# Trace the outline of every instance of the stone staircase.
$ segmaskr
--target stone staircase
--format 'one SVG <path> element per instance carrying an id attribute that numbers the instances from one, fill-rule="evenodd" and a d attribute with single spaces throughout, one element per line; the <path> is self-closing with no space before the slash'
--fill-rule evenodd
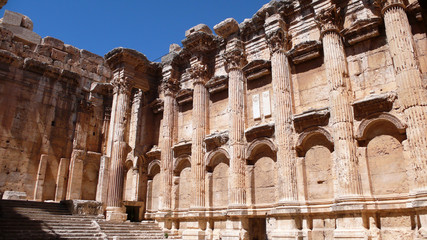
<path id="1" fill-rule="evenodd" d="M 163 239 L 164 235 L 160 228 L 153 222 L 146 221 L 139 223 L 112 223 L 106 222 L 102 216 L 92 216 L 72 215 L 65 205 L 58 203 L 36 202 L 30 201 L 8 200 L 0 200 L 0 240 L 13 239 L 111 239 L 119 240 L 130 239 Z"/>

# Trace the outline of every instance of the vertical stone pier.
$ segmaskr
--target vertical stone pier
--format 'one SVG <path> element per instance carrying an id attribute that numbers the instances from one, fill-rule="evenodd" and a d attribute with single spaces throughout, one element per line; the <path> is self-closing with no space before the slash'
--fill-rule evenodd
<path id="1" fill-rule="evenodd" d="M 324 58 L 326 75 L 329 85 L 329 104 L 331 115 L 330 119 L 332 128 L 335 148 L 334 157 L 335 171 L 337 175 L 336 183 L 335 196 L 336 200 L 341 201 L 360 197 L 361 191 L 361 185 L 359 179 L 358 166 L 356 152 L 356 146 L 353 131 L 353 114 L 351 104 L 353 96 L 351 89 L 343 43 L 342 38 L 339 33 L 341 18 L 339 15 L 339 10 L 333 5 L 321 12 L 315 17 L 321 29 L 321 36 L 323 44 Z"/>
<path id="2" fill-rule="evenodd" d="M 164 212 L 168 212 L 173 209 L 172 202 L 173 171 L 173 151 L 172 149 L 174 141 L 174 122 L 177 106 L 175 95 L 178 88 L 177 83 L 176 69 L 173 69 L 171 65 L 163 67 L 163 78 L 161 87 L 164 97 L 164 106 L 162 128 L 161 158 L 161 172 L 163 180 L 163 189 L 162 200 L 160 210 Z"/>
<path id="3" fill-rule="evenodd" d="M 289 62 L 286 52 L 289 48 L 290 38 L 287 33 L 286 25 L 278 13 L 266 19 L 265 28 L 267 41 L 270 49 L 272 70 L 273 100 L 273 106 L 274 112 L 273 116 L 275 121 L 275 134 L 278 147 L 277 157 L 278 169 L 278 194 L 279 202 L 285 205 L 296 205 L 298 200 L 296 177 L 296 165 L 295 152 L 293 148 L 293 142 L 292 137 L 293 133 L 292 122 L 293 109 L 292 90 L 292 81 Z"/>

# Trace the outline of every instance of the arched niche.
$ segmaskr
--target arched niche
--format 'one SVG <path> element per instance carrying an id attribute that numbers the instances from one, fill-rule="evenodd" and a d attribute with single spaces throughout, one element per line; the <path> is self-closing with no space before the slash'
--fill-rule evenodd
<path id="1" fill-rule="evenodd" d="M 408 174 L 409 166 L 409 162 L 404 156 L 404 151 L 402 143 L 406 138 L 405 128 L 407 127 L 402 123 L 393 115 L 386 113 L 379 113 L 381 114 L 372 115 L 368 118 L 363 120 L 360 125 L 357 134 L 358 139 L 361 146 L 366 147 L 366 158 L 371 190 L 372 195 L 376 197 L 405 194 L 409 192 Z"/>
<path id="2" fill-rule="evenodd" d="M 303 163 L 304 185 L 306 200 L 311 201 L 322 201 L 334 199 L 333 161 L 332 154 L 334 147 L 332 138 L 328 131 L 319 127 L 307 129 L 299 136 L 297 144 L 297 151 L 299 156 L 304 158 Z"/>
<path id="3" fill-rule="evenodd" d="M 276 156 L 277 148 L 271 140 L 267 138 L 262 138 L 254 141 L 249 145 L 246 152 L 248 169 L 248 176 L 250 188 L 250 193 L 251 204 L 259 205 L 272 204 L 277 202 L 276 190 L 277 182 L 277 177 Z"/>
<path id="4" fill-rule="evenodd" d="M 226 208 L 228 205 L 229 168 L 229 164 L 230 158 L 228 152 L 224 148 L 219 148 L 207 154 L 206 162 L 207 164 L 207 179 L 209 196 L 209 200 L 208 204 L 212 207 Z"/>
<path id="5" fill-rule="evenodd" d="M 176 192 L 176 196 L 172 196 L 176 199 L 175 207 L 179 209 L 189 209 L 192 199 L 193 184 L 191 172 L 191 157 L 188 155 L 183 155 L 175 159 L 174 166 L 174 176 L 179 177 L 178 186 Z"/>
<path id="6" fill-rule="evenodd" d="M 160 161 L 158 160 L 154 160 L 149 163 L 147 171 L 148 171 L 147 194 L 147 211 L 150 212 L 155 212 L 159 209 L 159 205 L 161 189 L 161 182 L 160 165 Z"/>
<path id="7" fill-rule="evenodd" d="M 125 185 L 124 197 L 125 201 L 137 201 L 138 199 L 138 195 L 137 197 L 138 192 L 139 182 L 139 165 L 135 164 L 137 163 L 138 156 L 137 158 L 136 156 L 134 161 L 128 159 L 125 163 L 125 180 L 124 187 Z"/>

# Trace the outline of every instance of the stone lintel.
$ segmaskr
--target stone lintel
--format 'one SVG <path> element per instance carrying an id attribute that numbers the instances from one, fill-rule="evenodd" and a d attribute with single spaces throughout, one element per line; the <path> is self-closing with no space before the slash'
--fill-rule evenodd
<path id="1" fill-rule="evenodd" d="M 318 109 L 312 109 L 299 114 L 293 116 L 293 121 L 295 129 L 297 132 L 301 132 L 308 128 L 313 127 L 320 126 L 324 126 L 328 125 L 330 114 L 329 109 L 327 108 L 322 108 Z"/>
<path id="2" fill-rule="evenodd" d="M 350 45 L 353 45 L 359 42 L 375 37 L 380 35 L 379 30 L 378 28 L 382 21 L 382 19 L 380 18 L 372 18 L 370 19 L 364 19 L 355 21 L 350 27 L 342 30 L 341 33 L 345 38 Z"/>
<path id="3" fill-rule="evenodd" d="M 258 79 L 271 73 L 271 61 L 265 60 L 254 60 L 249 63 L 245 66 L 243 67 L 243 71 L 248 81 L 252 81 L 253 80 Z"/>
<path id="4" fill-rule="evenodd" d="M 394 102 L 398 95 L 394 92 L 389 92 L 387 93 L 375 95 L 370 95 L 365 98 L 361 100 L 355 101 L 353 104 L 355 119 L 359 120 L 364 118 L 374 113 L 383 112 L 388 112 L 392 109 L 393 105 Z"/>
<path id="5" fill-rule="evenodd" d="M 193 100 L 193 89 L 182 89 L 177 93 L 176 98 L 178 104 L 181 105 L 188 103 L 191 103 Z"/>
<path id="6" fill-rule="evenodd" d="M 299 64 L 321 56 L 322 44 L 320 41 L 314 40 L 308 40 L 310 41 L 305 41 L 300 43 L 296 45 L 287 53 L 290 58 L 291 58 L 293 63 L 295 64 Z"/>
<path id="7" fill-rule="evenodd" d="M 209 135 L 205 137 L 206 148 L 208 152 L 209 151 L 213 149 L 221 146 L 228 142 L 229 136 L 228 130 L 223 132 L 216 132 Z"/>
<path id="8" fill-rule="evenodd" d="M 174 157 L 177 157 L 181 155 L 186 154 L 191 155 L 191 149 L 192 143 L 189 141 L 182 141 L 177 144 L 173 146 Z"/>
<path id="9" fill-rule="evenodd" d="M 226 75 L 222 75 L 218 76 L 215 76 L 209 80 L 206 84 L 206 86 L 208 89 L 209 93 L 215 93 L 223 91 L 228 89 L 228 76 Z"/>
<path id="10" fill-rule="evenodd" d="M 249 142 L 257 138 L 264 137 L 271 137 L 274 133 L 275 126 L 274 123 L 266 123 L 268 124 L 264 124 L 251 127 L 245 130 L 245 136 L 248 142 Z"/>
<path id="11" fill-rule="evenodd" d="M 238 32 L 239 30 L 239 25 L 237 21 L 233 18 L 228 18 L 213 27 L 215 28 L 214 29 L 215 33 L 225 39 L 226 39 L 230 36 Z"/>

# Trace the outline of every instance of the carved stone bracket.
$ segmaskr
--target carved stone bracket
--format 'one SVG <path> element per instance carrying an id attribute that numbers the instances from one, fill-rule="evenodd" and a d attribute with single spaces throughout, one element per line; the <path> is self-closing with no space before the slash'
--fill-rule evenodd
<path id="1" fill-rule="evenodd" d="M 176 95 L 176 99 L 178 104 L 181 105 L 188 103 L 191 103 L 193 100 L 193 90 L 191 89 L 181 89 Z"/>
<path id="2" fill-rule="evenodd" d="M 309 41 L 305 41 L 300 43 L 296 45 L 287 53 L 290 58 L 291 58 L 293 63 L 296 64 L 301 64 L 299 63 L 305 62 L 318 57 L 321 55 L 322 45 L 323 44 L 319 41 L 311 40 Z"/>
<path id="3" fill-rule="evenodd" d="M 359 120 L 364 118 L 374 113 L 381 112 L 387 112 L 391 110 L 394 102 L 398 95 L 394 92 L 389 92 L 384 94 L 376 95 L 371 95 L 367 97 L 364 99 L 354 102 L 353 104 L 355 119 Z"/>
<path id="4" fill-rule="evenodd" d="M 379 36 L 379 30 L 378 28 L 382 21 L 382 19 L 380 18 L 370 18 L 372 19 L 367 19 L 359 20 L 355 22 L 348 28 L 342 30 L 341 33 L 345 38 L 350 45 L 353 45 L 357 43 L 373 37 Z"/>
<path id="5" fill-rule="evenodd" d="M 208 89 L 209 93 L 215 93 L 223 91 L 228 89 L 228 76 L 224 75 L 220 75 L 222 76 L 215 76 L 209 80 L 206 84 L 206 86 Z"/>
<path id="6" fill-rule="evenodd" d="M 191 149 L 192 143 L 189 141 L 182 141 L 177 144 L 173 146 L 174 158 L 175 156 L 175 158 L 185 154 L 187 155 L 191 155 Z"/>
<path id="7" fill-rule="evenodd" d="M 299 133 L 311 127 L 321 126 L 325 126 L 328 125 L 330 115 L 329 110 L 328 108 L 323 108 L 321 109 L 315 109 L 304 112 L 302 114 L 298 114 L 293 116 L 293 121 L 295 129 L 295 130 Z"/>
<path id="8" fill-rule="evenodd" d="M 272 124 L 270 121 L 270 123 L 254 126 L 249 128 L 245 130 L 245 136 L 248 142 L 250 142 L 253 140 L 257 138 L 264 137 L 271 137 L 274 133 L 275 126 L 273 122 Z"/>
<path id="9" fill-rule="evenodd" d="M 156 99 L 152 102 L 150 103 L 150 107 L 151 107 L 154 113 L 156 113 L 163 112 L 164 108 L 164 103 L 162 99 L 158 98 Z"/>
<path id="10" fill-rule="evenodd" d="M 320 11 L 315 17 L 315 20 L 321 32 L 321 36 L 323 36 L 326 32 L 333 31 L 340 33 L 339 32 L 343 23 L 343 20 L 341 16 L 341 9 L 334 4 L 329 7 Z"/>
<path id="11" fill-rule="evenodd" d="M 227 143 L 229 138 L 228 131 L 223 131 L 225 132 L 216 132 L 206 136 L 205 141 L 204 139 L 206 146 L 206 151 L 210 151 Z"/>
<path id="12" fill-rule="evenodd" d="M 249 63 L 245 66 L 243 68 L 244 73 L 248 81 L 255 80 L 267 75 L 270 75 L 271 71 L 271 61 L 261 60 L 254 60 Z"/>

